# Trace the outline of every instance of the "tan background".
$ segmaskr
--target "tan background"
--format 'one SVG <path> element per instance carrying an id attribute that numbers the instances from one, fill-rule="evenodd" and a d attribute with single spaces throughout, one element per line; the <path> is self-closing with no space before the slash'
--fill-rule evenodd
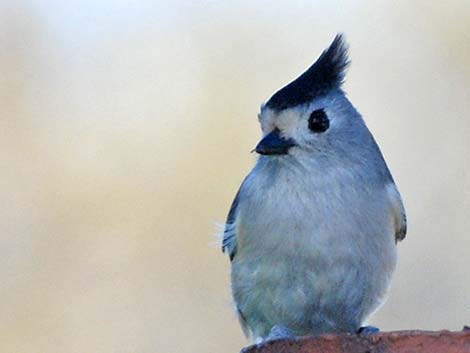
<path id="1" fill-rule="evenodd" d="M 143 353 L 236 352 L 246 343 L 230 306 L 228 259 L 222 256 L 213 236 L 216 223 L 224 219 L 240 181 L 253 164 L 255 156 L 249 153 L 260 135 L 256 116 L 261 102 L 307 67 L 339 30 L 345 32 L 351 45 L 352 64 L 345 87 L 381 146 L 403 196 L 409 217 L 409 236 L 400 246 L 400 261 L 387 304 L 370 321 L 385 330 L 413 328 L 434 329 L 459 329 L 470 322 L 470 92 L 470 3 L 466 1 L 334 1 L 202 1 L 198 2 L 112 1 L 3 1 L 0 9 L 0 352 L 138 352 Z"/>

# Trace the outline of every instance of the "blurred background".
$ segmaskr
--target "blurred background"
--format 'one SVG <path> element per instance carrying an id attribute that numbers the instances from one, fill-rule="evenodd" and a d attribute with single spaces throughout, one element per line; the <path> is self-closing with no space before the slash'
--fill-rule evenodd
<path id="1" fill-rule="evenodd" d="M 347 34 L 352 62 L 345 88 L 379 143 L 402 194 L 409 217 L 409 237 L 399 245 L 400 260 L 387 303 L 369 321 L 383 330 L 460 328 L 470 322 L 470 3 L 466 1 L 249 1 L 52 1 L 24 1 L 2 0 L 0 4 L 0 299 L 0 352 L 182 352 L 237 352 L 246 343 L 232 309 L 229 285 L 229 259 L 222 255 L 215 234 L 217 223 L 223 222 L 237 188 L 257 157 L 249 153 L 260 136 L 256 115 L 262 102 L 308 67 L 339 31 Z"/>

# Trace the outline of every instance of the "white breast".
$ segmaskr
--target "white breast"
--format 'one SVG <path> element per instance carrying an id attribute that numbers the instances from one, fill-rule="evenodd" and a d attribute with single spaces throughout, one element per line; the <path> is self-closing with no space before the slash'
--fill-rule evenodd
<path id="1" fill-rule="evenodd" d="M 296 165 L 286 168 L 275 163 L 259 164 L 250 175 L 242 187 L 236 226 L 238 250 L 232 265 L 232 285 L 234 298 L 248 325 L 256 336 L 265 336 L 274 325 L 286 325 L 298 335 L 336 331 L 355 331 L 366 317 L 379 305 L 386 290 L 395 265 L 396 255 L 389 202 L 385 202 L 386 191 L 375 186 L 355 183 L 356 177 L 351 171 L 337 172 L 334 177 L 318 175 L 306 178 L 301 166 Z"/>

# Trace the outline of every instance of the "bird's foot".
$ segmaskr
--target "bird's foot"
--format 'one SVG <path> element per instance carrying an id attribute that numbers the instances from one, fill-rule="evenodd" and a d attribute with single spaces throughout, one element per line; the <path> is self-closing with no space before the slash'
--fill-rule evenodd
<path id="1" fill-rule="evenodd" d="M 280 325 L 276 325 L 271 328 L 269 335 L 266 337 L 265 341 L 271 340 L 284 339 L 289 338 L 293 338 L 295 337 L 292 333 L 287 327 Z"/>
<path id="2" fill-rule="evenodd" d="M 362 326 L 364 327 L 360 327 L 360 328 L 357 332 L 357 334 L 362 335 L 367 335 L 374 334 L 380 332 L 379 328 L 372 326 Z"/>

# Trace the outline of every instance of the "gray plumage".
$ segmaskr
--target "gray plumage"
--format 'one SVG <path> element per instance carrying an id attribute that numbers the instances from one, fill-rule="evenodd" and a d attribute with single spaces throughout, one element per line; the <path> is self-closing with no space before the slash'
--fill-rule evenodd
<path id="1" fill-rule="evenodd" d="M 399 193 L 378 147 L 362 118 L 349 101 L 341 88 L 345 69 L 348 63 L 347 50 L 343 37 L 339 34 L 332 44 L 303 75 L 276 93 L 261 109 L 260 122 L 264 137 L 256 149 L 260 156 L 255 166 L 241 185 L 229 213 L 222 246 L 232 261 L 232 292 L 243 328 L 255 338 L 267 338 L 274 327 L 286 328 L 295 335 L 318 334 L 330 332 L 356 332 L 364 321 L 381 303 L 388 288 L 396 262 L 396 241 L 404 239 L 406 232 L 406 217 Z"/>

